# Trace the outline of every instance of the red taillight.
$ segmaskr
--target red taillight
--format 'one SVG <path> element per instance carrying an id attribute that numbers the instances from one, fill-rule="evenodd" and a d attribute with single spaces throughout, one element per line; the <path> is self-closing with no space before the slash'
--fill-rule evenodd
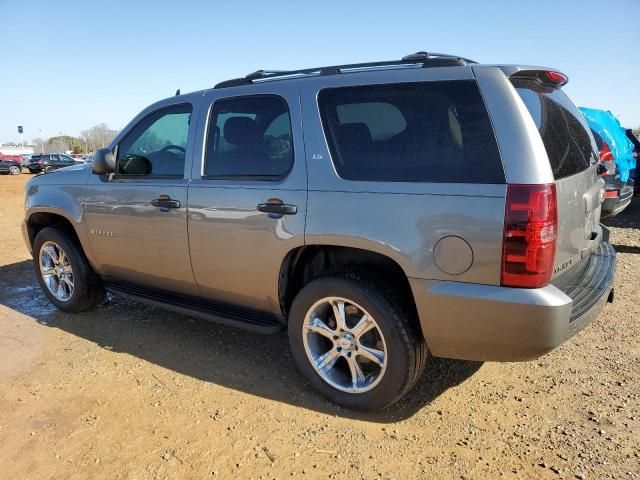
<path id="1" fill-rule="evenodd" d="M 609 190 L 605 192 L 605 198 L 615 198 L 619 196 L 619 190 Z"/>
<path id="2" fill-rule="evenodd" d="M 565 75 L 561 73 L 553 71 L 547 71 L 546 74 L 550 81 L 561 86 L 565 85 L 568 81 L 568 77 Z"/>
<path id="3" fill-rule="evenodd" d="M 552 276 L 556 249 L 557 233 L 557 198 L 555 184 L 543 184 L 541 185 L 508 185 L 505 212 L 501 282 L 502 286 L 530 288 L 542 287 L 549 283 Z"/>

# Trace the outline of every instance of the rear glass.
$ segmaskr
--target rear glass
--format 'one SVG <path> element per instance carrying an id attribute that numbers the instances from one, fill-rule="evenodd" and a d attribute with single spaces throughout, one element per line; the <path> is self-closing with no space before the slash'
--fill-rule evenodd
<path id="1" fill-rule="evenodd" d="M 462 183 L 504 183 L 505 179 L 498 149 L 488 115 L 475 80 L 409 83 L 330 88 L 320 91 L 318 101 L 323 125 L 334 165 L 339 176 L 348 180 L 372 181 Z"/>
<path id="2" fill-rule="evenodd" d="M 538 129 L 547 152 L 555 180 L 570 176 L 583 171 L 591 166 L 596 160 L 594 156 L 594 147 L 589 132 L 589 128 L 582 115 L 566 94 L 560 89 L 544 86 L 535 80 L 514 79 L 513 84 L 526 106 Z"/>

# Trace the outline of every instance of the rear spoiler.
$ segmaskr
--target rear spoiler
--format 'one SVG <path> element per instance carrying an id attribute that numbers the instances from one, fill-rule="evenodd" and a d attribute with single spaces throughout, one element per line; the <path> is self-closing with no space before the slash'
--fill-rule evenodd
<path id="1" fill-rule="evenodd" d="M 525 79 L 534 80 L 545 86 L 551 86 L 556 88 L 560 88 L 568 83 L 569 79 L 567 75 L 555 69 L 542 67 L 522 66 L 515 66 L 509 65 L 507 66 L 500 66 L 501 70 L 505 73 L 506 76 L 512 79 Z"/>

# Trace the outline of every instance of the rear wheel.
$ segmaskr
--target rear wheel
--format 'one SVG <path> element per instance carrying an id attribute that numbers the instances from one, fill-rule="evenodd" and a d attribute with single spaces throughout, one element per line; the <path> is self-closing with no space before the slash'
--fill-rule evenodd
<path id="1" fill-rule="evenodd" d="M 57 308 L 69 312 L 79 312 L 92 308 L 101 302 L 104 298 L 105 293 L 100 280 L 91 267 L 81 249 L 69 235 L 64 230 L 53 227 L 46 227 L 37 234 L 33 246 L 34 264 L 40 286 L 49 299 Z"/>
<path id="2" fill-rule="evenodd" d="M 53 166 L 47 166 L 46 168 L 45 166 L 44 172 L 47 173 L 51 172 L 55 169 L 54 168 Z"/>
<path id="3" fill-rule="evenodd" d="M 14 165 L 9 168 L 9 173 L 12 175 L 17 175 L 21 173 L 21 168 L 17 166 Z"/>
<path id="4" fill-rule="evenodd" d="M 384 288 L 357 274 L 346 274 L 341 276 L 322 277 L 311 282 L 301 290 L 293 302 L 289 319 L 289 341 L 293 357 L 299 370 L 312 385 L 329 400 L 349 408 L 364 410 L 378 410 L 391 405 L 401 398 L 417 381 L 424 368 L 427 357 L 427 350 L 421 335 L 414 326 L 411 316 L 392 294 L 392 289 Z"/>

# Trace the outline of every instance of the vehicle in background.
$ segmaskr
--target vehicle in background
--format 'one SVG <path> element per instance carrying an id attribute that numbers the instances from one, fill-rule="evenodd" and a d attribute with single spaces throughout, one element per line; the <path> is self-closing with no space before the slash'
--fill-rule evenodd
<path id="1" fill-rule="evenodd" d="M 608 188 L 606 193 L 607 197 L 602 207 L 602 217 L 613 217 L 625 209 L 632 200 L 634 191 L 634 180 L 631 173 L 635 174 L 635 167 L 636 161 L 633 155 L 633 145 L 627 136 L 626 131 L 615 116 L 609 111 L 580 107 L 579 109 L 585 118 L 592 132 L 597 133 L 603 146 L 599 151 L 600 163 L 608 165 L 606 172 L 602 171 L 602 175 L 611 175 L 611 178 L 605 178 Z"/>
<path id="2" fill-rule="evenodd" d="M 619 174 L 616 173 L 616 162 L 609 144 L 602 137 L 599 133 L 592 129 L 590 130 L 596 142 L 599 154 L 599 163 L 598 174 L 605 182 L 606 189 L 605 194 L 605 199 L 602 205 L 601 218 L 611 218 L 618 214 L 628 206 L 632 199 L 634 191 L 633 184 L 633 179 L 629 178 L 628 182 L 622 182 Z"/>
<path id="3" fill-rule="evenodd" d="M 74 160 L 73 158 L 65 154 L 42 154 L 38 155 L 32 155 L 31 162 L 28 166 L 29 172 L 34 174 L 44 172 L 49 172 L 61 168 L 79 164 L 84 162 Z"/>
<path id="4" fill-rule="evenodd" d="M 21 165 L 19 161 L 15 159 L 11 159 L 8 157 L 0 156 L 0 174 L 6 174 L 17 175 L 21 173 L 22 169 Z"/>
<path id="5" fill-rule="evenodd" d="M 636 162 L 635 167 L 631 171 L 631 176 L 634 180 L 634 192 L 635 196 L 640 195 L 640 180 L 638 176 L 639 171 L 637 163 L 640 156 L 640 139 L 634 134 L 632 129 L 626 129 L 626 133 L 627 137 L 633 145 L 633 151 L 632 155 Z"/>
<path id="6" fill-rule="evenodd" d="M 21 162 L 22 158 L 21 155 L 10 155 L 4 154 L 0 152 L 0 160 L 9 161 L 14 161 Z"/>
<path id="7" fill-rule="evenodd" d="M 32 154 L 24 154 L 22 155 L 21 156 L 21 164 L 22 168 L 27 168 L 31 161 Z"/>

